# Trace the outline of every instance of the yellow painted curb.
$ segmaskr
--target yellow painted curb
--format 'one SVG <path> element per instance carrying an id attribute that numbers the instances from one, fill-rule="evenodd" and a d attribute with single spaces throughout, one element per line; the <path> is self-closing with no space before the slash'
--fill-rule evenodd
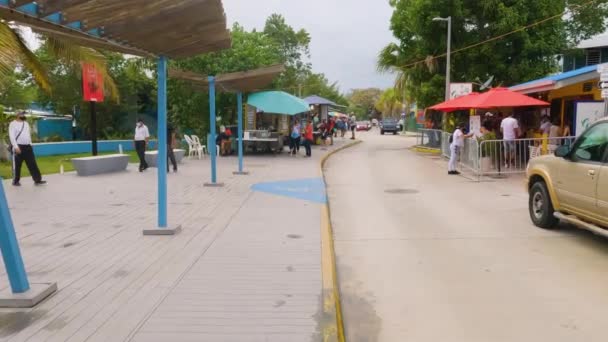
<path id="1" fill-rule="evenodd" d="M 336 262 L 333 235 L 330 216 L 330 211 L 328 202 L 321 207 L 321 245 L 322 267 L 323 303 L 323 313 L 322 326 L 323 342 L 344 342 L 345 339 L 340 296 L 336 266 Z M 338 152 L 361 143 L 361 141 L 355 141 L 330 152 L 321 158 L 320 163 L 320 173 L 325 182 L 323 170 L 324 165 L 330 156 Z"/>
<path id="2" fill-rule="evenodd" d="M 413 147 L 412 149 L 417 152 L 423 153 L 436 154 L 441 154 L 441 150 L 437 149 L 428 148 L 422 147 Z"/>

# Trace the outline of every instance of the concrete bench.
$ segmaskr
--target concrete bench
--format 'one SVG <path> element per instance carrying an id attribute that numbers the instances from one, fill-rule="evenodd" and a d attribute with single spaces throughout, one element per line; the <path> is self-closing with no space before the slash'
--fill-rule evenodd
<path id="1" fill-rule="evenodd" d="M 114 155 L 93 156 L 89 157 L 75 158 L 71 160 L 73 165 L 79 176 L 88 176 L 122 171 L 126 170 L 130 157 L 124 154 L 112 154 Z"/>
<path id="2" fill-rule="evenodd" d="M 146 161 L 149 167 L 157 167 L 157 165 L 158 151 L 146 151 L 145 155 Z M 181 163 L 185 155 L 186 151 L 182 149 L 173 149 L 176 160 L 177 163 Z"/>

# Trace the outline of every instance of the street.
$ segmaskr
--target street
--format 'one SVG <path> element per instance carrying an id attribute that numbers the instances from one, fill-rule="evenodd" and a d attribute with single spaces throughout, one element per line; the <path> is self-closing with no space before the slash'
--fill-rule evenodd
<path id="1" fill-rule="evenodd" d="M 448 176 L 444 161 L 437 156 L 425 156 L 409 150 L 415 139 L 395 136 L 380 136 L 376 130 L 358 135 L 364 142 L 330 158 L 325 167 L 331 216 L 334 232 L 338 274 L 347 342 L 370 341 L 394 342 L 405 341 L 461 341 L 465 342 L 510 341 L 605 341 L 605 319 L 608 311 L 608 240 L 568 226 L 562 226 L 554 231 L 544 231 L 533 226 L 528 216 L 527 197 L 521 176 L 478 183 L 461 176 Z"/>

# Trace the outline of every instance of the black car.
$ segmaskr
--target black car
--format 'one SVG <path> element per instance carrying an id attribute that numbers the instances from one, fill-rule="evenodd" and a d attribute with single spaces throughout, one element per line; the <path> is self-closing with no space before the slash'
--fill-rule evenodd
<path id="1" fill-rule="evenodd" d="M 380 123 L 380 132 L 383 136 L 386 133 L 393 133 L 394 135 L 398 134 L 399 130 L 399 125 L 397 120 L 393 119 L 383 119 Z"/>

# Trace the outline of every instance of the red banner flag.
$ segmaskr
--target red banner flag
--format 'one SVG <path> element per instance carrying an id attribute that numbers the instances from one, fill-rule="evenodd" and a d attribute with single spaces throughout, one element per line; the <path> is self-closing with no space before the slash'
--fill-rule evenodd
<path id="1" fill-rule="evenodd" d="M 103 76 L 97 69 L 95 65 L 87 63 L 82 63 L 82 70 L 83 92 L 84 101 L 95 102 L 104 102 Z"/>

